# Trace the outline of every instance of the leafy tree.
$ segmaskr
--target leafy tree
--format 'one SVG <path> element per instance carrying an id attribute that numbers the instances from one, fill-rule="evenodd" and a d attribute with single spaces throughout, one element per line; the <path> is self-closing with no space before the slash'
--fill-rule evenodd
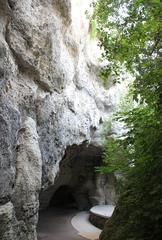
<path id="1" fill-rule="evenodd" d="M 116 140 L 108 140 L 105 150 L 105 164 L 101 170 L 106 171 L 115 171 L 119 170 L 125 174 L 125 183 L 116 209 L 113 216 L 107 223 L 101 236 L 101 240 L 158 240 L 162 239 L 162 140 L 162 44 L 162 4 L 160 0 L 103 0 L 99 0 L 93 4 L 94 6 L 94 13 L 93 17 L 97 22 L 97 26 L 100 38 L 100 45 L 104 50 L 102 57 L 108 60 L 108 63 L 102 71 L 102 76 L 107 78 L 109 74 L 120 76 L 120 72 L 125 68 L 135 77 L 132 94 L 134 100 L 138 101 L 138 105 L 132 109 L 121 111 L 118 115 L 118 121 L 123 121 L 128 130 L 123 138 Z"/>

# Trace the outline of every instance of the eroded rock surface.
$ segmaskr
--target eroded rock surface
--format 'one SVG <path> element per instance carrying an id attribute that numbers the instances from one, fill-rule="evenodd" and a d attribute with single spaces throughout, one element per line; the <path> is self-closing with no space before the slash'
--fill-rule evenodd
<path id="1" fill-rule="evenodd" d="M 111 91 L 105 90 L 97 77 L 99 68 L 97 44 L 89 39 L 89 25 L 84 13 L 88 5 L 88 1 L 72 0 L 16 0 L 0 0 L 0 124 L 0 224 L 0 240 L 36 240 L 36 227 L 38 216 L 39 200 L 39 192 L 54 184 L 56 176 L 59 171 L 59 164 L 63 157 L 68 146 L 86 144 L 99 144 L 99 134 L 104 118 L 111 113 L 115 103 Z"/>

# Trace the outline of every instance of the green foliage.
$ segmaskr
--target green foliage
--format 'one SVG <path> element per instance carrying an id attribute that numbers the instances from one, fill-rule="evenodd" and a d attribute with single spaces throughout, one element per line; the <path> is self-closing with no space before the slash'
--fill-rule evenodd
<path id="1" fill-rule="evenodd" d="M 96 20 L 95 19 L 91 19 L 90 22 L 90 33 L 91 39 L 95 40 L 97 37 L 97 32 L 98 34 Z"/>
<path id="2" fill-rule="evenodd" d="M 125 95 L 120 99 L 120 103 L 118 104 L 116 114 L 114 114 L 116 118 L 116 121 L 119 116 L 126 115 L 128 111 L 130 111 L 134 109 L 137 104 L 138 106 L 138 103 L 133 99 L 133 95 L 132 94 L 134 91 L 133 83 L 129 81 L 129 85 L 127 87 L 127 91 Z"/>
<path id="3" fill-rule="evenodd" d="M 115 173 L 113 172 L 121 173 L 126 172 L 128 168 L 128 164 L 127 149 L 123 149 L 123 147 L 120 143 L 120 140 L 115 139 L 111 138 L 107 138 L 109 139 L 105 142 L 105 146 L 104 147 L 105 149 L 103 161 L 103 166 L 97 168 L 97 170 L 102 172 L 105 173 Z"/>
<path id="4" fill-rule="evenodd" d="M 105 173 L 113 173 L 113 172 L 125 174 L 129 170 L 129 166 L 131 166 L 131 162 L 129 160 L 129 156 L 128 147 L 123 145 L 124 140 L 125 136 L 119 136 L 114 137 L 112 134 L 112 122 L 116 122 L 119 121 L 123 123 L 123 128 L 125 124 L 126 125 L 125 121 L 124 121 L 128 113 L 129 112 L 135 108 L 135 105 L 131 94 L 132 90 L 132 88 L 130 84 L 129 85 L 129 92 L 124 96 L 119 104 L 118 104 L 116 112 L 113 115 L 108 121 L 104 122 L 102 137 L 104 141 L 103 142 L 104 149 L 103 160 L 103 166 L 98 167 L 97 170 L 98 171 Z M 124 120 L 123 116 L 125 116 Z"/>
<path id="5" fill-rule="evenodd" d="M 120 191 L 121 194 L 117 208 L 111 220 L 107 224 L 101 236 L 101 240 L 126 240 L 130 239 L 135 240 L 154 240 L 152 239 L 160 240 L 162 235 L 162 212 L 161 208 L 162 200 L 162 176 L 161 172 L 162 168 L 162 116 L 156 112 L 158 111 L 145 104 L 136 106 L 132 109 L 128 109 L 117 114 L 116 118 L 126 124 L 127 128 L 127 132 L 123 138 L 117 139 L 107 139 L 105 146 L 104 165 L 98 170 L 105 172 L 118 172 L 124 174 L 124 185 L 121 186 Z"/>
<path id="6" fill-rule="evenodd" d="M 125 139 L 123 144 L 130 146 L 133 151 L 129 151 L 129 159 L 133 162 L 134 166 L 129 169 L 117 208 L 111 220 L 106 226 L 101 238 L 103 240 L 125 240 L 129 239 L 136 240 L 151 240 L 153 239 L 160 240 L 162 235 L 161 222 L 162 224 L 162 212 L 161 208 L 162 198 L 162 176 L 161 172 L 162 168 L 162 143 L 161 139 L 162 129 L 162 121 L 159 122 L 159 118 L 154 115 L 155 113 L 147 108 L 145 110 L 139 109 L 134 109 L 134 116 L 132 115 L 126 120 L 130 126 L 130 133 L 126 139 Z M 134 118 L 134 122 L 132 125 L 132 118 Z"/>
<path id="7" fill-rule="evenodd" d="M 112 218 L 107 224 L 101 236 L 101 240 L 158 240 L 162 239 L 162 211 L 161 207 L 162 201 L 162 176 L 161 172 L 162 168 L 162 55 L 162 4 L 160 0 L 113 0 L 98 0 L 94 5 L 95 8 L 94 13 L 100 35 L 100 46 L 105 50 L 102 57 L 108 60 L 108 65 L 104 68 L 102 73 L 105 78 L 110 74 L 119 76 L 123 66 L 134 75 L 135 79 L 133 84 L 132 93 L 132 99 L 139 103 L 134 106 L 124 107 L 118 114 L 116 119 L 124 123 L 127 129 L 126 134 L 121 138 L 116 140 L 108 139 L 105 148 L 104 165 L 100 170 L 107 172 L 122 172 L 125 176 L 125 180 L 120 199 L 115 212 Z"/>
<path id="8" fill-rule="evenodd" d="M 112 118 L 111 116 L 108 120 L 107 118 L 107 121 L 104 121 L 103 124 L 101 136 L 103 140 L 103 145 L 104 143 L 106 138 L 110 135 L 111 135 L 112 127 Z"/>
<path id="9" fill-rule="evenodd" d="M 161 77 L 162 73 L 161 64 L 162 32 L 162 21 L 161 17 L 162 13 L 162 3 L 158 0 L 147 0 L 143 1 L 139 0 L 130 0 L 132 1 L 124 0 L 99 0 L 94 4 L 95 8 L 93 17 L 97 22 L 100 39 L 100 45 L 104 50 L 102 58 L 108 60 L 108 64 L 103 68 L 102 75 L 105 79 L 110 73 L 117 76 L 120 75 L 121 68 L 121 64 L 126 67 L 126 69 L 136 76 L 135 89 L 134 95 L 141 94 L 141 99 L 149 100 L 151 98 L 155 97 L 154 91 L 158 90 L 158 84 L 161 85 Z M 155 82 L 155 76 L 156 78 L 156 85 Z"/>

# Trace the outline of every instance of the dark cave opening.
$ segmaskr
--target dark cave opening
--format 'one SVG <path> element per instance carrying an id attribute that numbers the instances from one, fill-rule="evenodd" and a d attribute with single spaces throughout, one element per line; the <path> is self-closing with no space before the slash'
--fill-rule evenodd
<path id="1" fill-rule="evenodd" d="M 67 185 L 65 185 L 61 186 L 61 187 L 57 189 L 52 198 L 50 202 L 49 207 L 56 207 L 73 208 L 77 208 L 77 204 L 75 198 L 73 194 L 73 189 L 71 188 Z"/>
<path id="2" fill-rule="evenodd" d="M 97 146 L 89 145 L 81 144 L 83 145 L 73 145 L 67 148 L 64 156 L 60 164 L 60 168 L 55 180 L 55 184 L 47 189 L 40 194 L 40 210 L 52 207 L 73 207 L 79 210 L 89 210 L 92 206 L 96 205 L 100 201 L 99 196 L 97 183 L 98 179 L 98 174 L 95 170 L 95 167 L 100 166 L 102 159 L 102 148 Z"/>

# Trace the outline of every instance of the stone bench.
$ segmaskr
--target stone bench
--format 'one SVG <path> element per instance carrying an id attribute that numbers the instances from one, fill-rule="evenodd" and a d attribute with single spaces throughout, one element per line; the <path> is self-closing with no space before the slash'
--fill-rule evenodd
<path id="1" fill-rule="evenodd" d="M 93 225 L 101 229 L 103 229 L 105 223 L 112 215 L 114 211 L 115 207 L 116 206 L 110 205 L 99 205 L 95 206 L 90 209 L 90 213 L 89 220 Z"/>

